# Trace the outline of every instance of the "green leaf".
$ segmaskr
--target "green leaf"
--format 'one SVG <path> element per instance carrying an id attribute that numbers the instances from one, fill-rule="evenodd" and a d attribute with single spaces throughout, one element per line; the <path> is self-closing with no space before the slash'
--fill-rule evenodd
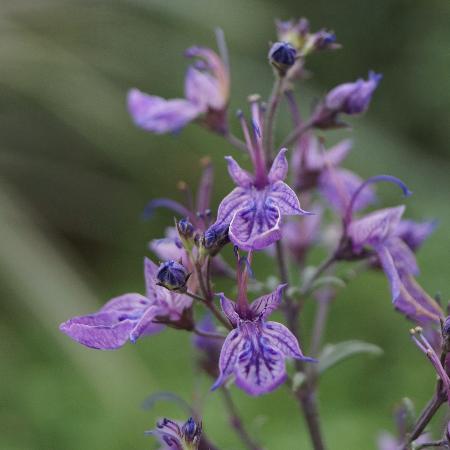
<path id="1" fill-rule="evenodd" d="M 365 353 L 377 356 L 379 356 L 384 352 L 381 348 L 373 344 L 362 341 L 354 340 L 346 341 L 335 344 L 327 344 L 319 357 L 318 369 L 319 373 L 323 373 L 330 368 L 350 357 L 361 353 Z"/>

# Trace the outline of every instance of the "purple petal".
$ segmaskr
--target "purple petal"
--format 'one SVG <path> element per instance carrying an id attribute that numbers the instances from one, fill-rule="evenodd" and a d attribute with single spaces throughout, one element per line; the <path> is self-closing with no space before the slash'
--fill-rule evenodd
<path id="1" fill-rule="evenodd" d="M 287 284 L 280 284 L 275 291 L 267 295 L 260 297 L 251 303 L 250 309 L 253 315 L 259 319 L 263 320 L 267 318 L 272 312 L 278 308 L 280 304 L 282 299 L 282 295 L 283 291 Z"/>
<path id="2" fill-rule="evenodd" d="M 225 223 L 229 224 L 237 210 L 241 208 L 246 206 L 250 201 L 251 203 L 250 191 L 243 188 L 237 187 L 229 194 L 223 199 L 218 208 L 217 223 Z"/>
<path id="3" fill-rule="evenodd" d="M 145 312 L 130 333 L 129 337 L 131 342 L 135 343 L 139 337 L 144 336 L 150 335 L 161 331 L 164 327 L 163 325 L 152 322 L 158 314 L 158 306 L 150 306 Z"/>
<path id="4" fill-rule="evenodd" d="M 413 277 L 409 275 L 402 275 L 401 280 L 402 284 L 400 288 L 400 295 L 395 299 L 394 304 L 395 309 L 404 315 L 409 319 L 420 325 L 425 325 L 428 323 L 435 323 L 439 324 L 441 318 L 443 320 L 443 313 L 438 303 L 426 293 Z"/>
<path id="5" fill-rule="evenodd" d="M 167 237 L 160 239 L 153 239 L 149 244 L 149 248 L 160 260 L 164 261 L 173 260 L 177 261 L 181 260 L 183 264 L 187 264 L 187 256 L 185 251 L 181 243 L 177 237 Z M 173 227 L 172 230 L 176 231 Z"/>
<path id="6" fill-rule="evenodd" d="M 188 123 L 196 118 L 203 110 L 197 105 L 187 100 L 181 99 L 177 99 L 167 100 L 160 97 L 148 95 L 136 89 L 131 89 L 128 94 L 128 109 L 135 124 L 144 129 L 158 134 L 178 131 Z"/>
<path id="7" fill-rule="evenodd" d="M 391 237 L 385 241 L 384 245 L 386 245 L 389 249 L 390 254 L 391 254 L 397 269 L 401 273 L 405 273 L 413 275 L 418 275 L 419 271 L 415 256 L 411 249 L 398 237 Z"/>
<path id="8" fill-rule="evenodd" d="M 352 241 L 355 247 L 361 247 L 368 244 L 375 245 L 381 242 L 394 234 L 405 208 L 404 205 L 392 208 L 388 208 L 375 211 L 359 219 L 352 221 L 348 228 L 348 234 Z"/>
<path id="9" fill-rule="evenodd" d="M 287 327 L 277 322 L 268 321 L 264 324 L 263 331 L 263 335 L 269 340 L 271 344 L 282 352 L 284 356 L 312 362 L 315 361 L 313 358 L 305 357 L 301 350 L 297 339 Z"/>
<path id="10" fill-rule="evenodd" d="M 243 207 L 236 212 L 230 224 L 229 235 L 232 242 L 240 248 L 244 250 L 260 250 L 270 245 L 281 238 L 280 222 L 281 218 L 280 211 L 276 203 L 270 198 L 265 198 L 262 193 L 256 200 Z"/>
<path id="11" fill-rule="evenodd" d="M 145 310 L 148 302 L 144 297 L 138 294 L 125 294 L 108 302 L 103 309 L 96 313 L 84 316 L 75 317 L 67 321 L 60 325 L 60 330 L 76 341 L 88 347 L 105 350 L 109 350 L 118 348 L 124 345 L 129 338 L 129 334 Z"/>
<path id="12" fill-rule="evenodd" d="M 235 303 L 226 297 L 223 293 L 218 293 L 220 294 L 216 294 L 219 296 L 222 310 L 227 317 L 231 324 L 235 327 L 236 327 L 240 319 L 238 313 L 236 312 Z"/>
<path id="13" fill-rule="evenodd" d="M 346 139 L 339 142 L 334 146 L 328 149 L 325 155 L 326 160 L 333 166 L 337 166 L 346 158 L 352 147 L 353 143 L 351 139 Z"/>
<path id="14" fill-rule="evenodd" d="M 242 344 L 243 341 L 238 329 L 233 329 L 227 336 L 222 347 L 219 360 L 219 364 L 220 374 L 218 378 L 210 390 L 214 390 L 221 386 L 226 379 L 234 372 L 235 365 L 236 365 Z"/>
<path id="15" fill-rule="evenodd" d="M 156 275 L 158 271 L 158 267 L 155 263 L 145 256 L 144 261 L 144 275 L 146 290 L 146 295 L 149 300 L 154 303 L 157 303 L 158 301 L 156 294 L 156 287 L 157 289 L 156 280 Z"/>
<path id="16" fill-rule="evenodd" d="M 435 230 L 437 225 L 436 221 L 416 222 L 412 220 L 401 220 L 397 228 L 396 233 L 413 251 L 417 250 L 421 245 L 430 235 Z"/>
<path id="17" fill-rule="evenodd" d="M 400 294 L 401 286 L 401 282 L 398 271 L 396 267 L 392 256 L 387 247 L 383 245 L 379 245 L 374 249 L 376 249 L 380 262 L 384 272 L 388 279 L 391 289 L 392 300 L 394 303 Z"/>
<path id="18" fill-rule="evenodd" d="M 343 215 L 349 206 L 350 200 L 363 181 L 359 176 L 349 170 L 338 168 L 329 168 L 323 171 L 319 179 L 319 188 L 320 192 L 325 198 L 333 209 Z M 375 201 L 376 197 L 372 188 L 367 188 L 359 195 L 355 203 L 354 210 L 359 210 L 364 208 Z"/>
<path id="19" fill-rule="evenodd" d="M 279 209 L 282 215 L 296 215 L 311 214 L 306 211 L 302 210 L 297 196 L 293 190 L 285 183 L 281 181 L 278 181 L 271 185 L 268 191 L 267 196 L 271 198 Z"/>
<path id="20" fill-rule="evenodd" d="M 248 188 L 253 185 L 254 180 L 252 175 L 245 170 L 241 168 L 237 162 L 230 156 L 225 157 L 228 164 L 228 171 L 230 176 L 233 180 L 236 185 L 243 188 Z"/>
<path id="21" fill-rule="evenodd" d="M 287 148 L 282 148 L 277 155 L 274 160 L 268 175 L 268 179 L 270 183 L 274 183 L 278 181 L 282 181 L 286 178 L 288 171 L 288 164 L 286 156 Z"/>
<path id="22" fill-rule="evenodd" d="M 225 104 L 218 82 L 218 80 L 208 73 L 196 69 L 195 67 L 191 66 L 187 72 L 185 82 L 185 95 L 188 100 L 197 106 L 199 110 L 205 111 L 209 108 L 216 110 L 220 110 L 224 108 Z"/>
<path id="23" fill-rule="evenodd" d="M 236 378 L 236 385 L 250 395 L 256 396 L 273 391 L 286 380 L 286 372 L 285 368 L 284 355 L 277 347 L 273 346 L 272 341 L 259 331 L 256 324 L 245 324 L 245 330 L 241 331 L 243 337 L 234 371 Z"/>
<path id="24" fill-rule="evenodd" d="M 105 303 L 99 312 L 117 312 L 131 314 L 141 314 L 141 312 L 149 306 L 149 300 L 145 297 L 139 294 L 135 293 L 129 293 L 114 298 Z"/>
<path id="25" fill-rule="evenodd" d="M 213 189 L 214 179 L 214 172 L 212 162 L 208 159 L 203 159 L 202 163 L 203 169 L 202 175 L 199 184 L 197 193 L 197 197 L 196 201 L 197 211 L 203 213 L 210 208 L 211 198 L 212 193 Z"/>

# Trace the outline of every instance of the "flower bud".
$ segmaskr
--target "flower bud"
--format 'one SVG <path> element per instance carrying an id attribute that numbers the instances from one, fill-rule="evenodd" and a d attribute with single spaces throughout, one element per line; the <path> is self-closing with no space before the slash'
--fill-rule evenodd
<path id="1" fill-rule="evenodd" d="M 175 223 L 176 225 L 179 236 L 185 248 L 189 250 L 192 248 L 195 229 L 192 223 L 188 219 L 184 218 Z"/>
<path id="2" fill-rule="evenodd" d="M 221 224 L 214 224 L 209 228 L 207 229 L 201 239 L 201 246 L 203 250 L 211 256 L 215 256 L 229 241 L 228 230 L 229 232 L 229 225 Z"/>
<path id="3" fill-rule="evenodd" d="M 201 436 L 202 430 L 202 426 L 201 422 L 197 423 L 191 416 L 182 426 L 182 432 L 184 440 L 187 445 L 194 445 L 198 444 Z M 196 446 L 191 448 L 197 448 Z"/>
<path id="4" fill-rule="evenodd" d="M 183 292 L 187 290 L 186 284 L 190 276 L 187 270 L 182 264 L 177 262 L 173 260 L 168 261 L 163 263 L 159 268 L 156 277 L 158 281 L 158 285 L 162 286 L 172 291 L 181 291 Z"/>
<path id="5" fill-rule="evenodd" d="M 268 57 L 271 64 L 275 67 L 278 72 L 280 76 L 284 76 L 289 68 L 295 64 L 296 58 L 296 50 L 291 44 L 284 42 L 278 42 L 273 44 L 269 52 Z"/>
<path id="6" fill-rule="evenodd" d="M 342 126 L 344 124 L 338 120 L 338 115 L 342 113 L 350 115 L 355 115 L 363 113 L 368 109 L 372 96 L 383 75 L 369 72 L 368 80 L 359 79 L 354 82 L 345 83 L 337 86 L 329 92 L 321 103 L 317 107 L 314 113 L 314 126 L 320 128 L 330 128 Z"/>

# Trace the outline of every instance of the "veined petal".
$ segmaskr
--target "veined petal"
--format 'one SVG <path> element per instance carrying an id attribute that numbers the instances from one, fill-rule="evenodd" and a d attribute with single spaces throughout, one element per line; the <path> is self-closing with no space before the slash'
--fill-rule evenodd
<path id="1" fill-rule="evenodd" d="M 263 324 L 263 335 L 269 340 L 271 344 L 282 352 L 285 356 L 311 362 L 316 361 L 313 358 L 305 357 L 301 350 L 297 339 L 287 327 L 277 322 L 270 321 Z"/>
<path id="2" fill-rule="evenodd" d="M 401 286 L 401 282 L 398 271 L 396 267 L 392 256 L 388 248 L 384 245 L 381 244 L 375 247 L 382 267 L 384 272 L 388 279 L 391 288 L 392 300 L 394 302 L 400 294 Z"/>
<path id="3" fill-rule="evenodd" d="M 105 303 L 100 310 L 102 312 L 110 312 L 114 311 L 117 312 L 124 313 L 136 316 L 141 314 L 143 310 L 147 308 L 149 304 L 149 300 L 145 297 L 140 294 L 136 293 L 128 293 L 114 298 Z"/>
<path id="4" fill-rule="evenodd" d="M 397 207 L 384 209 L 375 211 L 359 219 L 352 221 L 348 228 L 348 232 L 349 236 L 352 240 L 354 246 L 359 247 L 367 244 L 374 245 L 381 242 L 394 233 L 405 208 L 403 205 Z"/>
<path id="5" fill-rule="evenodd" d="M 225 223 L 229 224 L 237 210 L 244 207 L 251 201 L 250 192 L 248 189 L 237 187 L 221 201 L 218 210 L 217 223 Z"/>
<path id="6" fill-rule="evenodd" d="M 167 100 L 157 96 L 152 96 L 144 93 L 136 89 L 131 89 L 128 94 L 128 110 L 135 124 L 144 129 L 158 134 L 177 131 L 184 127 L 188 123 L 196 118 L 204 110 L 197 105 L 185 99 L 175 99 Z"/>
<path id="7" fill-rule="evenodd" d="M 302 210 L 300 206 L 300 203 L 296 194 L 287 184 L 282 181 L 278 181 L 273 184 L 270 187 L 267 194 L 268 198 L 271 198 L 276 204 L 280 211 L 281 215 L 296 215 L 311 214 L 306 211 Z"/>
<path id="8" fill-rule="evenodd" d="M 228 166 L 228 171 L 230 176 L 233 180 L 236 185 L 243 188 L 247 188 L 251 187 L 254 181 L 253 176 L 248 172 L 240 167 L 238 163 L 230 156 L 226 156 L 225 158 L 227 162 Z"/>
<path id="9" fill-rule="evenodd" d="M 131 331 L 129 337 L 131 342 L 135 343 L 139 337 L 148 335 L 156 333 L 162 330 L 164 327 L 163 325 L 152 322 L 158 314 L 159 307 L 155 305 L 148 308 L 142 316 L 135 326 Z"/>
<path id="10" fill-rule="evenodd" d="M 244 250 L 259 250 L 268 246 L 281 238 L 280 222 L 281 218 L 280 210 L 275 202 L 269 197 L 265 198 L 263 197 L 244 206 L 236 212 L 230 224 L 229 235 L 232 242 L 240 248 Z"/>
<path id="11" fill-rule="evenodd" d="M 443 313 L 438 303 L 426 293 L 413 277 L 409 275 L 402 275 L 401 278 L 400 295 L 395 299 L 394 304 L 395 309 L 408 318 L 418 324 L 423 325 L 432 322 L 439 324 L 440 319 L 444 319 Z"/>
<path id="12" fill-rule="evenodd" d="M 282 284 L 277 287 L 277 289 L 271 293 L 267 295 L 262 296 L 252 302 L 250 309 L 253 316 L 261 320 L 266 319 L 272 312 L 278 308 L 280 304 L 282 299 L 282 295 L 283 291 L 287 284 Z"/>
<path id="13" fill-rule="evenodd" d="M 116 349 L 124 345 L 128 340 L 130 331 L 133 329 L 136 321 L 127 317 L 125 314 L 115 311 L 107 311 L 84 316 L 75 317 L 65 322 L 60 325 L 60 330 L 79 343 L 91 348 L 103 350 L 111 350 Z"/>
<path id="14" fill-rule="evenodd" d="M 268 179 L 270 183 L 274 183 L 278 181 L 282 181 L 286 178 L 288 171 L 288 162 L 286 156 L 287 148 L 282 148 L 277 155 L 274 160 L 268 175 Z"/>
<path id="15" fill-rule="evenodd" d="M 221 110 L 224 106 L 224 102 L 218 81 L 218 80 L 208 73 L 201 71 L 191 65 L 188 69 L 185 80 L 185 95 L 187 100 L 198 106 L 199 109 L 206 111 L 209 107 L 216 110 Z"/>
<path id="16" fill-rule="evenodd" d="M 407 244 L 397 237 L 391 237 L 386 240 L 384 245 L 386 245 L 389 249 L 390 254 L 391 254 L 397 269 L 401 273 L 406 273 L 414 275 L 418 275 L 419 271 L 415 256 L 411 249 L 409 248 Z"/>
<path id="17" fill-rule="evenodd" d="M 210 390 L 214 390 L 221 386 L 226 379 L 232 374 L 233 374 L 235 366 L 237 362 L 239 353 L 242 346 L 242 337 L 237 329 L 233 329 L 227 336 L 222 347 L 219 360 L 219 364 L 220 374 L 218 378 Z"/>
<path id="18" fill-rule="evenodd" d="M 226 297 L 223 293 L 218 293 L 220 294 L 216 294 L 219 296 L 222 310 L 227 317 L 231 324 L 235 327 L 236 327 L 239 321 L 239 316 L 237 312 L 236 313 L 235 303 Z"/>
<path id="19" fill-rule="evenodd" d="M 236 385 L 250 395 L 256 396 L 267 393 L 272 391 L 285 381 L 286 377 L 285 363 L 283 354 L 278 348 L 273 346 L 270 340 L 258 330 L 256 324 L 246 324 L 247 329 L 246 336 L 242 338 L 242 344 L 239 353 L 234 372 L 236 376 Z"/>

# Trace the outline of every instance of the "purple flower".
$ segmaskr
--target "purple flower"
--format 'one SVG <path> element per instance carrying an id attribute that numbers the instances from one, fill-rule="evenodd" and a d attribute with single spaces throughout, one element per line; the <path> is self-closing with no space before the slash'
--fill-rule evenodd
<path id="1" fill-rule="evenodd" d="M 251 305 L 247 304 L 246 294 L 240 286 L 237 303 L 230 300 L 223 294 L 219 294 L 221 301 L 221 307 L 234 329 L 227 335 L 220 354 L 219 364 L 220 375 L 212 387 L 213 391 L 223 384 L 231 375 L 235 376 L 236 385 L 250 395 L 256 396 L 273 391 L 286 380 L 285 358 L 293 358 L 305 361 L 315 361 L 311 358 L 305 357 L 300 348 L 296 337 L 283 325 L 277 322 L 266 322 L 267 317 L 280 305 L 283 290 L 286 285 L 280 285 L 274 292 L 256 299 Z"/>
<path id="2" fill-rule="evenodd" d="M 362 113 L 366 111 L 369 105 L 371 98 L 383 75 L 372 72 L 369 72 L 368 80 L 359 79 L 355 82 L 341 84 L 330 91 L 326 96 L 324 102 L 325 106 L 328 110 L 345 113 L 350 115 Z"/>
<path id="3" fill-rule="evenodd" d="M 183 312 L 191 306 L 193 300 L 185 295 L 171 292 L 157 284 L 156 275 L 158 268 L 150 259 L 144 258 L 144 274 L 146 286 L 146 296 L 135 293 L 128 293 L 112 299 L 105 304 L 98 312 L 84 316 L 75 317 L 61 324 L 60 330 L 76 341 L 88 347 L 104 350 L 116 349 L 122 346 L 129 340 L 134 343 L 138 338 L 158 332 L 163 329 L 161 322 L 175 323 L 183 318 Z"/>
<path id="4" fill-rule="evenodd" d="M 185 80 L 185 99 L 173 99 L 169 100 L 156 96 L 146 94 L 136 89 L 131 89 L 128 94 L 128 109 L 135 124 L 145 130 L 158 133 L 176 132 L 201 115 L 204 124 L 215 131 L 221 133 L 226 132 L 226 111 L 229 95 L 229 79 L 228 68 L 215 52 L 210 49 L 201 47 L 191 47 L 186 52 L 186 56 L 198 59 L 188 69 Z"/>
<path id="5" fill-rule="evenodd" d="M 283 181 L 287 175 L 288 165 L 285 154 L 288 149 L 281 149 L 274 161 L 268 175 L 263 172 L 254 176 L 242 169 L 231 156 L 226 157 L 228 164 L 228 170 L 231 177 L 237 186 L 229 195 L 224 198 L 219 206 L 216 224 L 229 224 L 229 235 L 232 242 L 240 248 L 246 250 L 256 250 L 263 249 L 281 238 L 281 219 L 283 215 L 300 215 L 309 213 L 302 210 L 298 199 L 294 191 Z"/>
<path id="6" fill-rule="evenodd" d="M 309 214 L 301 209 L 299 201 L 294 191 L 283 181 L 287 177 L 288 163 L 285 155 L 288 149 L 282 148 L 275 158 L 269 171 L 267 170 L 264 152 L 262 146 L 263 131 L 260 127 L 261 121 L 261 107 L 256 99 L 252 104 L 253 139 L 251 136 L 246 121 L 241 113 L 240 118 L 247 146 L 254 168 L 254 175 L 241 168 L 237 162 L 230 156 L 226 157 L 229 175 L 237 186 L 232 192 L 223 199 L 218 208 L 217 220 L 213 227 L 221 227 L 229 225 L 229 236 L 231 241 L 240 248 L 246 250 L 256 250 L 263 249 L 281 238 L 281 218 L 285 215 L 296 215 Z"/>
<path id="7" fill-rule="evenodd" d="M 351 150 L 352 143 L 350 139 L 343 140 L 327 150 L 320 139 L 312 133 L 307 133 L 301 137 L 294 151 L 291 162 L 295 179 L 295 185 L 297 190 L 305 190 L 317 187 L 322 196 L 327 200 L 331 207 L 342 215 L 348 206 L 350 199 L 363 181 L 359 176 L 352 172 L 339 166 Z M 357 200 L 355 210 L 364 208 L 376 200 L 372 187 L 364 190 Z"/>
<path id="8" fill-rule="evenodd" d="M 329 49 L 336 49 L 340 48 L 340 45 L 336 43 L 336 37 L 334 33 L 326 30 L 327 29 L 321 29 L 314 33 L 311 34 L 308 19 L 302 18 L 297 21 L 293 20 L 283 21 L 276 21 L 276 23 L 278 38 L 281 41 L 287 42 L 294 46 L 304 56 L 314 51 L 317 51 Z"/>
<path id="9" fill-rule="evenodd" d="M 384 271 L 389 281 L 391 288 L 392 299 L 395 307 L 407 317 L 418 323 L 425 323 L 431 321 L 438 322 L 442 314 L 440 307 L 417 283 L 413 278 L 419 271 L 413 251 L 400 237 L 398 230 L 405 207 L 400 206 L 375 211 L 359 219 L 353 220 L 348 227 L 348 233 L 354 254 L 361 253 L 366 245 L 373 248 Z"/>
<path id="10" fill-rule="evenodd" d="M 147 431 L 146 434 L 155 436 L 163 446 L 159 450 L 197 450 L 200 443 L 202 432 L 202 426 L 201 422 L 198 423 L 191 417 L 184 423 L 165 418 L 158 422 L 155 429 L 150 431 Z"/>
<path id="11" fill-rule="evenodd" d="M 313 114 L 314 127 L 323 128 L 338 127 L 344 124 L 338 120 L 338 115 L 342 113 L 350 115 L 355 115 L 363 113 L 368 109 L 372 96 L 383 75 L 370 71 L 368 80 L 358 79 L 358 81 L 341 84 L 331 90 L 317 107 Z"/>
<path id="12" fill-rule="evenodd" d="M 416 222 L 412 220 L 401 220 L 397 228 L 397 235 L 412 249 L 410 250 L 416 251 L 422 244 L 434 231 L 437 225 L 435 221 Z"/>

